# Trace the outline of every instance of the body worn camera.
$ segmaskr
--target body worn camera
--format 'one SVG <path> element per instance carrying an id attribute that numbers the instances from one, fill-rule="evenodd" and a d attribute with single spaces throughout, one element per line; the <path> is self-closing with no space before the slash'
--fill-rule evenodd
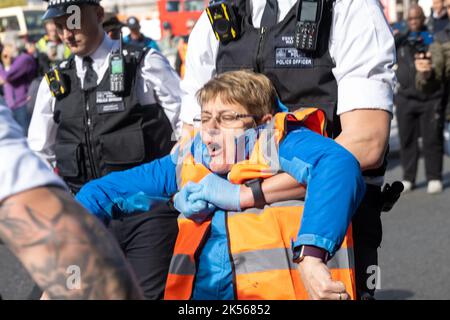
<path id="1" fill-rule="evenodd" d="M 295 47 L 300 50 L 307 51 L 315 51 L 317 48 L 318 39 L 320 23 L 322 19 L 324 3 L 324 0 L 299 0 L 297 8 L 297 21 L 295 29 L 294 42 Z"/>
<path id="2" fill-rule="evenodd" d="M 110 60 L 110 88 L 111 92 L 118 94 L 125 91 L 125 67 L 123 54 L 122 47 L 122 35 L 120 35 L 120 45 L 119 49 L 111 53 Z"/>
<path id="3" fill-rule="evenodd" d="M 226 43 L 238 38 L 240 33 L 240 29 L 239 26 L 235 7 L 228 1 L 224 0 L 217 0 L 215 1 L 210 1 L 209 5 L 206 10 L 208 16 L 216 37 L 221 43 Z"/>
<path id="4" fill-rule="evenodd" d="M 424 54 L 429 51 L 428 50 L 433 41 L 433 35 L 428 32 L 423 31 L 425 32 L 411 32 L 406 40 L 409 46 L 412 50 L 413 55 L 418 54 Z"/>
<path id="5" fill-rule="evenodd" d="M 54 68 L 49 71 L 45 74 L 45 78 L 48 84 L 51 93 L 53 97 L 58 98 L 63 96 L 67 91 L 67 87 L 63 76 L 57 68 Z"/>

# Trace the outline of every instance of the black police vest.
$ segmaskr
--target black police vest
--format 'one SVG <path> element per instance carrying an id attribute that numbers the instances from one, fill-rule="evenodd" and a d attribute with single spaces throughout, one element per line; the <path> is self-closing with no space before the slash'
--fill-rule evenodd
<path id="1" fill-rule="evenodd" d="M 319 107 L 326 112 L 328 120 L 327 127 L 331 136 L 336 136 L 341 129 L 336 116 L 337 96 L 337 83 L 332 72 L 335 65 L 331 58 L 329 51 L 329 38 L 332 20 L 333 1 L 326 1 L 322 20 L 319 31 L 318 48 L 314 53 L 303 52 L 294 47 L 294 32 L 296 24 L 296 6 L 293 6 L 284 19 L 273 27 L 257 29 L 253 26 L 249 3 L 245 0 L 235 0 L 241 20 L 241 34 L 239 39 L 225 44 L 220 43 L 216 64 L 217 74 L 240 69 L 249 69 L 267 76 L 273 83 L 282 102 L 292 111 L 302 107 Z"/>
<path id="2" fill-rule="evenodd" d="M 83 185 L 92 179 L 101 177 L 111 172 L 128 169 L 168 154 L 173 146 L 171 125 L 160 105 L 156 101 L 151 105 L 140 105 L 135 92 L 136 74 L 144 53 L 130 54 L 125 56 L 125 92 L 119 96 L 110 91 L 110 72 L 109 68 L 97 89 L 87 92 L 82 90 L 80 81 L 76 74 L 75 62 L 73 58 L 67 60 L 67 67 L 60 70 L 65 79 L 68 86 L 68 94 L 56 100 L 54 119 L 58 126 L 55 145 L 56 165 L 59 174 L 66 182 L 73 192 L 77 192 Z"/>
<path id="3" fill-rule="evenodd" d="M 292 111 L 304 107 L 316 107 L 324 110 L 327 116 L 327 130 L 330 137 L 337 137 L 341 131 L 341 126 L 337 111 L 337 82 L 332 71 L 335 65 L 329 52 L 329 42 L 333 13 L 333 6 L 334 0 L 325 1 L 322 20 L 319 30 L 318 47 L 314 53 L 303 52 L 294 47 L 294 37 L 296 22 L 296 10 L 297 6 L 293 6 L 284 19 L 274 26 L 267 28 L 255 28 L 252 23 L 252 14 L 250 9 L 249 0 L 234 0 L 241 20 L 241 34 L 239 39 L 225 44 L 220 43 L 216 63 L 216 69 L 218 74 L 234 70 L 249 69 L 267 76 L 273 83 L 282 102 Z M 386 154 L 383 166 L 377 169 L 364 171 L 363 175 L 371 177 L 383 176 L 387 166 Z"/>

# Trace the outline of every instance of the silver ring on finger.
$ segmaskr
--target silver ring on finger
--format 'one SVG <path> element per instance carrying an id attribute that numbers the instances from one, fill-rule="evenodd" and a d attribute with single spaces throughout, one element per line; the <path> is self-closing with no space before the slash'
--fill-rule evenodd
<path id="1" fill-rule="evenodd" d="M 339 300 L 342 300 L 342 293 L 339 293 Z"/>

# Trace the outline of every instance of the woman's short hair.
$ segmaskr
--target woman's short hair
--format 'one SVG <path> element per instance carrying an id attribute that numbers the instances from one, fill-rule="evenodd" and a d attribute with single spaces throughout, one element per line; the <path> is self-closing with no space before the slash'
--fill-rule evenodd
<path id="1" fill-rule="evenodd" d="M 242 105 L 250 114 L 260 117 L 274 112 L 277 101 L 277 92 L 271 81 L 265 75 L 246 70 L 228 72 L 218 75 L 206 83 L 196 94 L 198 102 L 201 106 L 218 98 L 224 103 L 230 104 L 235 103 Z"/>

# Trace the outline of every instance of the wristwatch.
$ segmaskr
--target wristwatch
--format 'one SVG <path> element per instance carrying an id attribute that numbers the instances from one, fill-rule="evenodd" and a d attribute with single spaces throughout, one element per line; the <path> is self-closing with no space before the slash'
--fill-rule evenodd
<path id="1" fill-rule="evenodd" d="M 259 178 L 257 179 L 250 180 L 246 182 L 245 181 L 245 186 L 249 187 L 251 190 L 253 195 L 254 201 L 254 207 L 261 209 L 264 208 L 264 207 L 267 203 L 262 190 L 261 184 L 263 180 L 263 179 Z"/>
<path id="2" fill-rule="evenodd" d="M 299 250 L 294 250 L 294 261 L 295 263 L 299 263 L 303 261 L 306 256 L 309 256 L 321 259 L 323 263 L 327 263 L 329 257 L 329 253 L 325 250 L 314 246 L 304 245 L 305 246 L 301 246 Z"/>

